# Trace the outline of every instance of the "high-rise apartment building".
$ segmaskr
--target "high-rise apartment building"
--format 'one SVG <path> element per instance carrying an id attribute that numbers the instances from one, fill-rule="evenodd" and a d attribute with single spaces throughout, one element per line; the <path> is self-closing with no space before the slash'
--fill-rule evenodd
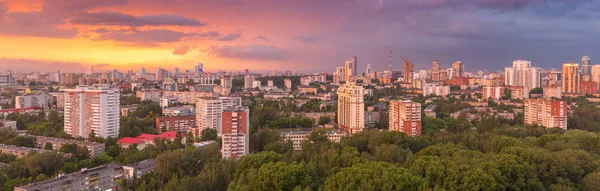
<path id="1" fill-rule="evenodd" d="M 372 72 L 371 64 L 367 64 L 367 67 L 365 73 L 366 76 L 370 76 L 373 71 Z"/>
<path id="2" fill-rule="evenodd" d="M 582 58 L 582 62 L 581 75 L 590 75 L 591 69 L 591 58 L 588 56 L 583 56 Z"/>
<path id="3" fill-rule="evenodd" d="M 350 134 L 360 133 L 364 128 L 364 88 L 355 84 L 354 82 L 346 82 L 344 85 L 339 87 L 337 91 L 338 97 L 338 123 L 340 130 L 344 131 Z"/>
<path id="4" fill-rule="evenodd" d="M 336 70 L 333 75 L 333 82 L 338 84 L 342 82 L 345 82 L 346 80 L 345 78 L 346 76 L 344 72 L 345 71 L 345 67 L 336 67 Z"/>
<path id="5" fill-rule="evenodd" d="M 405 57 L 404 62 L 404 83 L 409 84 L 412 86 L 413 80 L 414 64 L 409 61 Z"/>
<path id="6" fill-rule="evenodd" d="M 92 86 L 78 86 L 74 89 L 64 89 L 64 132 L 74 137 L 79 137 L 88 138 L 88 136 L 92 131 L 99 137 L 105 138 L 110 137 L 117 137 L 119 132 L 120 124 L 119 112 L 120 102 L 120 94 L 118 89 L 111 88 L 106 85 L 96 85 Z"/>
<path id="7" fill-rule="evenodd" d="M 350 59 L 353 63 L 353 76 L 357 76 L 358 74 L 358 63 L 357 58 L 356 56 L 352 56 Z"/>
<path id="8" fill-rule="evenodd" d="M 457 62 L 453 63 L 452 68 L 453 68 L 455 73 L 453 77 L 464 77 L 464 63 L 463 63 L 460 61 L 455 61 Z"/>
<path id="9" fill-rule="evenodd" d="M 595 82 L 599 85 L 598 89 L 600 89 L 600 65 L 593 65 L 595 66 L 591 66 L 591 71 L 590 75 L 591 81 Z"/>
<path id="10" fill-rule="evenodd" d="M 222 112 L 222 120 L 223 128 L 221 136 L 222 138 L 222 148 L 221 152 L 223 158 L 228 158 L 239 159 L 243 156 L 249 153 L 249 111 L 247 107 L 242 109 L 238 109 L 226 111 Z"/>
<path id="11" fill-rule="evenodd" d="M 158 81 L 163 81 L 166 79 L 164 78 L 169 78 L 170 76 L 168 75 L 170 75 L 169 71 L 162 68 L 158 67 L 156 72 L 155 75 L 155 79 Z"/>
<path id="12" fill-rule="evenodd" d="M 531 62 L 527 60 L 514 60 L 513 63 L 513 67 L 509 67 L 505 68 L 505 85 L 512 86 L 524 86 L 525 91 L 529 91 L 535 88 L 541 87 L 542 76 L 540 68 L 531 67 Z"/>
<path id="13" fill-rule="evenodd" d="M 562 89 L 563 93 L 579 93 L 580 77 L 579 68 L 579 64 L 573 63 L 564 63 L 562 69 Z"/>
<path id="14" fill-rule="evenodd" d="M 422 86 L 423 94 L 423 96 L 428 96 L 434 94 L 432 95 L 440 96 L 444 97 L 450 94 L 450 86 L 446 86 L 433 84 L 426 84 Z"/>
<path id="15" fill-rule="evenodd" d="M 240 97 L 221 97 L 219 98 L 199 98 L 196 103 L 196 125 L 197 131 L 201 133 L 203 130 L 208 128 L 216 130 L 218 134 L 222 134 L 222 126 L 221 121 L 223 111 L 230 110 L 234 110 L 242 106 L 241 99 Z"/>
<path id="16" fill-rule="evenodd" d="M 246 75 L 244 78 L 244 88 L 247 89 L 251 89 L 253 88 L 254 80 L 255 82 L 255 77 L 250 75 Z"/>
<path id="17" fill-rule="evenodd" d="M 392 100 L 389 104 L 389 129 L 392 131 L 398 131 L 406 133 L 409 136 L 417 136 L 421 134 L 421 103 L 413 102 L 409 100 L 399 101 L 401 100 Z"/>
<path id="18" fill-rule="evenodd" d="M 543 126 L 547 128 L 560 128 L 566 130 L 567 128 L 567 121 L 568 109 L 567 102 L 562 100 L 538 99 L 526 99 L 524 103 L 524 123 L 528 125 L 538 125 Z"/>
<path id="19" fill-rule="evenodd" d="M 560 85 L 556 85 L 554 86 L 547 86 L 543 88 L 543 97 L 548 99 L 551 98 L 561 98 L 562 96 L 562 92 L 561 87 Z"/>
<path id="20" fill-rule="evenodd" d="M 203 73 L 203 63 L 198 63 L 195 67 L 194 74 L 197 76 L 201 76 Z"/>
<path id="21" fill-rule="evenodd" d="M 351 59 L 345 62 L 344 67 L 344 72 L 343 70 L 344 77 L 344 81 L 350 81 L 354 75 L 355 71 L 356 73 L 354 66 L 355 68 L 355 63 L 353 59 L 351 57 Z"/>

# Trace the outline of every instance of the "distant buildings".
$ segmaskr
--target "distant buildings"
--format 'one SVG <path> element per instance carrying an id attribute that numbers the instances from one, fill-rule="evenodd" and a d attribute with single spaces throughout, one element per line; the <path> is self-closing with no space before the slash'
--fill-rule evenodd
<path id="1" fill-rule="evenodd" d="M 132 164 L 121 167 L 123 168 L 123 174 L 124 178 L 129 179 L 140 178 L 145 174 L 146 174 L 152 170 L 155 163 L 156 163 L 156 159 L 148 159 Z"/>
<path id="2" fill-rule="evenodd" d="M 0 153 L 4 153 L 12 155 L 14 155 L 18 158 L 21 158 L 25 156 L 32 151 L 35 151 L 39 153 L 45 152 L 48 150 L 44 150 L 36 148 L 24 147 L 9 145 L 0 144 Z"/>
<path id="3" fill-rule="evenodd" d="M 421 134 L 421 104 L 407 100 L 403 101 L 397 100 L 393 100 L 389 102 L 389 129 L 392 131 L 398 131 L 406 133 L 409 136 L 417 136 Z"/>
<path id="4" fill-rule="evenodd" d="M 562 69 L 562 92 L 565 93 L 580 93 L 580 88 L 579 90 L 581 75 L 580 77 L 579 68 L 579 64 L 573 63 L 564 63 Z"/>
<path id="5" fill-rule="evenodd" d="M 460 61 L 455 61 L 457 62 L 453 63 L 452 68 L 454 71 L 454 75 L 451 77 L 464 77 L 464 63 L 463 63 Z"/>
<path id="6" fill-rule="evenodd" d="M 120 98 L 120 94 L 118 89 L 112 89 L 105 85 L 98 85 L 94 86 L 79 86 L 74 89 L 65 89 L 64 126 L 64 132 L 74 137 L 79 137 L 88 138 L 88 136 L 92 131 L 99 137 L 105 138 L 110 137 L 117 137 L 119 132 L 120 124 L 119 114 Z"/>
<path id="7" fill-rule="evenodd" d="M 249 136 L 250 132 L 249 127 L 249 110 L 246 108 L 242 109 L 236 109 L 222 112 L 222 129 L 221 133 L 222 141 L 222 147 L 221 152 L 223 158 L 228 158 L 239 159 L 243 156 L 249 153 Z"/>
<path id="8" fill-rule="evenodd" d="M 582 75 L 590 75 L 591 73 L 591 58 L 588 56 L 583 56 L 582 59 L 582 67 L 581 69 Z"/>
<path id="9" fill-rule="evenodd" d="M 562 92 L 561 87 L 560 85 L 556 85 L 554 86 L 550 86 L 544 87 L 543 92 L 543 97 L 548 99 L 551 98 L 561 98 L 562 96 Z"/>
<path id="10" fill-rule="evenodd" d="M 562 100 L 536 99 L 526 99 L 524 105 L 524 123 L 528 125 L 536 125 L 543 126 L 547 128 L 560 128 L 566 130 L 567 128 L 567 123 L 568 109 L 567 102 Z"/>
<path id="11" fill-rule="evenodd" d="M 501 87 L 483 87 L 482 94 L 482 98 L 485 99 L 491 99 L 498 100 L 502 98 L 504 91 L 505 90 Z"/>
<path id="12" fill-rule="evenodd" d="M 61 147 L 66 144 L 73 144 L 78 146 L 87 148 L 90 152 L 90 157 L 96 157 L 104 153 L 105 149 L 105 144 L 103 143 L 90 142 L 84 141 L 65 139 L 51 137 L 37 136 L 31 136 L 36 138 L 36 147 L 42 149 L 48 143 L 52 144 L 52 149 L 55 150 L 60 150 Z"/>
<path id="13" fill-rule="evenodd" d="M 285 80 L 284 78 L 284 84 L 287 90 L 288 89 L 292 89 L 292 81 L 291 80 L 286 78 Z"/>
<path id="14" fill-rule="evenodd" d="M 160 102 L 161 95 L 161 91 L 159 90 L 140 90 L 136 92 L 136 97 L 140 99 L 141 101 L 145 101 Z"/>
<path id="15" fill-rule="evenodd" d="M 448 86 L 443 86 L 432 84 L 427 84 L 422 87 L 423 92 L 423 96 L 428 96 L 434 94 L 432 95 L 440 96 L 444 97 L 450 94 L 450 87 Z"/>
<path id="16" fill-rule="evenodd" d="M 251 75 L 246 75 L 244 78 L 244 88 L 246 89 L 250 89 L 254 88 L 255 77 Z"/>
<path id="17" fill-rule="evenodd" d="M 541 87 L 542 76 L 539 68 L 531 67 L 531 62 L 527 60 L 514 60 L 513 63 L 513 67 L 509 67 L 505 68 L 505 85 L 510 86 L 523 86 L 525 91 L 529 92 L 532 89 Z"/>
<path id="18" fill-rule="evenodd" d="M 49 94 L 38 94 L 36 95 L 32 95 L 16 96 L 15 99 L 15 108 L 23 108 L 38 107 L 47 109 L 53 102 L 53 97 Z"/>
<path id="19" fill-rule="evenodd" d="M 339 129 L 346 132 L 350 134 L 355 134 L 363 131 L 365 123 L 364 122 L 365 117 L 364 116 L 364 88 L 361 86 L 359 86 L 352 82 L 348 82 L 344 85 L 339 87 L 337 91 L 338 97 L 338 121 Z"/>

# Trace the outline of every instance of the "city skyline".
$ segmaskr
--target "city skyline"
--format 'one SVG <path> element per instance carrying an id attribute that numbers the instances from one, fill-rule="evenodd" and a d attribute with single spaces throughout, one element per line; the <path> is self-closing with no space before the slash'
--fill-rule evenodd
<path id="1" fill-rule="evenodd" d="M 441 60 L 441 68 L 448 68 L 457 60 L 464 62 L 466 71 L 484 70 L 499 71 L 514 60 L 530 60 L 536 67 L 561 69 L 562 63 L 572 61 L 578 63 L 584 54 L 594 59 L 600 56 L 591 51 L 600 29 L 593 11 L 600 3 L 596 0 L 579 0 L 567 2 L 556 0 L 525 1 L 511 0 L 470 1 L 464 0 L 440 1 L 389 1 L 381 0 L 359 1 L 272 1 L 263 0 L 249 1 L 240 0 L 212 1 L 113 0 L 105 1 L 81 0 L 27 0 L 23 1 L 0 0 L 0 70 L 82 72 L 93 66 L 99 71 L 117 69 L 122 71 L 161 67 L 171 71 L 173 67 L 192 69 L 196 63 L 204 63 L 207 71 L 229 70 L 240 71 L 246 68 L 253 70 L 292 70 L 304 72 L 332 72 L 352 55 L 361 60 L 356 71 L 364 71 L 368 63 L 375 70 L 387 69 L 389 51 L 393 51 L 393 68 L 402 71 L 402 57 L 408 57 L 415 66 L 415 70 L 428 68 L 433 60 Z"/>

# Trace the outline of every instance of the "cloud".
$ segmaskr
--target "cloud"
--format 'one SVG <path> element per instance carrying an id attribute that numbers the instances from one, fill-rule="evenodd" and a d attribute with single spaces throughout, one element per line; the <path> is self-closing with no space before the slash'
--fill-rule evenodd
<path id="1" fill-rule="evenodd" d="M 222 35 L 219 32 L 215 31 L 211 31 L 203 33 L 202 33 L 196 36 L 202 39 L 214 39 Z"/>
<path id="2" fill-rule="evenodd" d="M 285 58 L 286 51 L 273 46 L 252 44 L 253 45 L 243 45 L 231 46 L 227 45 L 223 46 L 211 46 L 209 52 L 214 55 L 220 57 L 232 58 L 247 59 L 270 60 L 279 60 Z"/>
<path id="3" fill-rule="evenodd" d="M 225 36 L 221 37 L 216 40 L 220 41 L 232 41 L 236 39 L 241 37 L 241 34 L 235 34 L 231 33 L 233 34 L 229 34 Z"/>
<path id="4" fill-rule="evenodd" d="M 174 48 L 173 53 L 175 55 L 184 55 L 190 52 L 190 47 L 187 45 L 184 45 Z"/>
<path id="5" fill-rule="evenodd" d="M 96 12 L 92 13 L 88 12 L 82 12 L 70 19 L 70 22 L 74 24 L 93 25 L 108 25 L 131 26 L 161 26 L 165 25 L 180 26 L 202 26 L 207 25 L 199 20 L 193 18 L 189 18 L 179 15 L 167 15 L 163 14 L 157 15 L 153 15 L 135 16 L 121 13 L 117 12 Z"/>
<path id="6" fill-rule="evenodd" d="M 262 36 L 258 36 L 254 38 L 261 40 L 268 41 L 269 41 L 266 37 Z"/>
<path id="7" fill-rule="evenodd" d="M 17 72 L 26 72 L 37 71 L 54 72 L 59 70 L 62 72 L 80 72 L 86 69 L 82 63 L 72 62 L 53 61 L 43 60 L 19 59 L 4 58 L 0 58 L 0 71 L 5 71 L 9 70 Z"/>
<path id="8" fill-rule="evenodd" d="M 312 36 L 296 36 L 292 39 L 298 40 L 304 43 L 313 44 L 314 44 L 318 43 L 320 39 L 318 38 L 320 37 Z"/>
<path id="9" fill-rule="evenodd" d="M 148 30 L 124 29 L 119 30 L 115 30 L 109 29 L 101 28 L 96 30 L 98 36 L 93 38 L 100 40 L 112 40 L 124 42 L 131 42 L 142 45 L 153 45 L 156 43 L 181 41 L 186 37 L 194 36 L 194 33 L 187 33 L 169 30 L 164 29 Z"/>

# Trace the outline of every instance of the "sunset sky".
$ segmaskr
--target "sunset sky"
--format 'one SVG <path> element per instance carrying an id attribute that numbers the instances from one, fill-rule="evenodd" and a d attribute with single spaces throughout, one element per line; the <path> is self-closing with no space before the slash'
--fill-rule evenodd
<path id="1" fill-rule="evenodd" d="M 351 56 L 358 56 L 359 70 L 364 70 L 366 64 L 371 63 L 376 70 L 387 68 L 388 51 L 393 51 L 395 69 L 401 68 L 401 58 L 406 56 L 415 63 L 417 69 L 429 68 L 432 60 L 439 59 L 445 69 L 458 60 L 464 61 L 467 72 L 482 69 L 497 70 L 509 65 L 516 59 L 530 59 L 533 65 L 548 68 L 559 68 L 562 62 L 572 61 L 579 62 L 583 54 L 600 60 L 600 0 L 0 0 L 0 72 L 10 69 L 16 71 L 45 71 L 82 72 L 93 66 L 98 70 L 136 70 L 143 66 L 152 73 L 156 67 L 190 69 L 197 63 L 204 63 L 207 71 L 252 69 L 333 72 L 335 66 L 341 65 Z"/>

